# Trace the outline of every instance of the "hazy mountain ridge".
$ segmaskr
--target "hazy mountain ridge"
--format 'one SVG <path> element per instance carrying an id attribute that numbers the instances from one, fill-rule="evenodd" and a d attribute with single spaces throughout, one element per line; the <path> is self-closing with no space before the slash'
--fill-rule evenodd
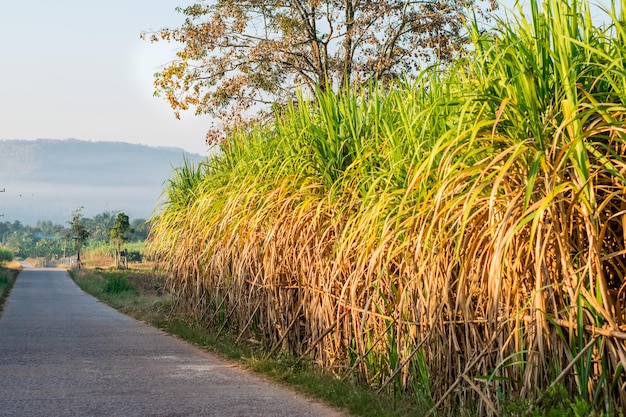
<path id="1" fill-rule="evenodd" d="M 203 156 L 186 152 L 181 149 L 152 147 L 121 142 L 92 142 L 77 140 L 40 139 L 35 141 L 19 140 L 0 140 L 0 181 L 30 181 L 79 185 L 141 185 L 154 184 L 154 179 L 158 177 L 162 181 L 170 176 L 173 166 L 179 166 L 185 158 L 195 161 L 201 160 Z"/>
<path id="2" fill-rule="evenodd" d="M 25 224 L 33 224 L 38 220 L 50 220 L 61 223 L 70 219 L 71 211 L 84 206 L 84 214 L 90 216 L 106 211 L 125 211 L 131 218 L 150 217 L 163 190 L 163 184 L 172 174 L 174 167 L 180 166 L 185 159 L 197 163 L 206 157 L 176 148 L 162 148 L 119 142 L 93 142 L 71 139 L 66 140 L 41 139 L 37 140 L 0 140 L 0 190 L 7 189 L 0 197 L 0 221 L 20 221 Z"/>

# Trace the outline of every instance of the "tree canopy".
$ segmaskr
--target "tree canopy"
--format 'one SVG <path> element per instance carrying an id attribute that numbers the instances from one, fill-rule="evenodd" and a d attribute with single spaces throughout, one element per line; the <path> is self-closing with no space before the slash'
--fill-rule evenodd
<path id="1" fill-rule="evenodd" d="M 69 223 L 70 227 L 70 234 L 68 235 L 74 242 L 77 255 L 77 267 L 80 268 L 81 266 L 80 252 L 83 246 L 87 243 L 87 240 L 91 234 L 87 228 L 85 219 L 82 213 L 82 207 L 75 210 L 72 214 L 72 219 Z"/>
<path id="2" fill-rule="evenodd" d="M 60 258 L 65 256 L 70 243 L 75 247 L 72 238 L 72 233 L 69 229 L 69 221 L 67 227 L 61 224 L 55 224 L 49 220 L 38 220 L 35 225 L 25 225 L 17 220 L 13 222 L 0 222 L 0 248 L 6 248 L 18 259 L 42 257 L 48 259 Z M 89 244 L 103 244 L 110 241 L 109 228 L 114 226 L 114 222 L 117 214 L 110 211 L 105 211 L 90 217 L 83 217 L 82 221 L 89 234 Z M 129 234 L 130 242 L 146 241 L 152 223 L 143 218 L 137 218 L 129 222 L 134 233 Z"/>
<path id="3" fill-rule="evenodd" d="M 129 217 L 124 213 L 120 211 L 114 221 L 114 225 L 109 228 L 109 237 L 111 241 L 116 247 L 116 255 L 115 253 L 116 264 L 119 269 L 122 265 L 121 260 L 121 247 L 123 243 L 130 241 L 131 235 L 134 232 L 129 221 Z"/>
<path id="4" fill-rule="evenodd" d="M 228 124 L 239 121 L 244 113 L 290 98 L 299 87 L 312 92 L 316 87 L 338 89 L 354 83 L 361 84 L 373 79 L 383 81 L 413 74 L 433 59 L 447 61 L 461 48 L 464 24 L 470 18 L 496 6 L 495 0 L 467 0 L 462 2 L 446 0 L 340 0 L 280 0 L 258 1 L 221 0 L 211 1 L 201 0 L 188 7 L 176 9 L 186 17 L 181 27 L 162 30 L 142 36 L 153 41 L 175 41 L 183 45 L 175 57 L 155 78 L 156 95 L 161 95 L 168 101 L 178 117 L 180 111 L 195 108 L 195 113 L 219 116 Z"/>

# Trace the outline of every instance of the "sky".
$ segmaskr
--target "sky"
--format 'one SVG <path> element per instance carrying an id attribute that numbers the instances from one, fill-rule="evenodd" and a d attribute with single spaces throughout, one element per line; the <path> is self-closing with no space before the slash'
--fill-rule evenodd
<path id="1" fill-rule="evenodd" d="M 206 155 L 205 135 L 211 124 L 209 116 L 194 116 L 192 112 L 181 113 L 181 120 L 177 120 L 165 100 L 153 96 L 153 74 L 174 57 L 176 44 L 151 44 L 140 39 L 141 32 L 179 26 L 185 18 L 174 9 L 192 2 L 181 0 L 111 0 L 96 2 L 80 0 L 8 0 L 3 2 L 0 14 L 0 106 L 0 139 L 64 139 L 71 138 L 94 141 L 120 141 L 154 146 L 182 148 L 190 152 Z"/>
<path id="2" fill-rule="evenodd" d="M 153 96 L 153 74 L 174 57 L 176 45 L 163 43 L 153 44 L 140 39 L 140 32 L 180 26 L 184 19 L 174 8 L 191 4 L 194 0 L 111 0 L 96 2 L 80 0 L 8 0 L 1 2 L 0 23 L 0 139 L 62 139 L 71 138 L 94 141 L 121 141 L 154 146 L 177 147 L 206 156 L 205 135 L 211 124 L 210 116 L 196 116 L 191 112 L 183 112 L 179 121 L 164 99 Z M 504 0 L 503 4 L 511 6 L 515 0 Z"/>

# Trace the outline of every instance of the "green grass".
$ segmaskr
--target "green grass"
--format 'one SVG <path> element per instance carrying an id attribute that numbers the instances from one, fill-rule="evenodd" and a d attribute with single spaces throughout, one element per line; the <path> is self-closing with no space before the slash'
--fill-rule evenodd
<path id="1" fill-rule="evenodd" d="M 8 276 L 2 272 L 0 272 L 0 298 L 4 297 L 5 290 L 7 293 L 9 284 Z"/>
<path id="2" fill-rule="evenodd" d="M 83 290 L 122 312 L 147 322 L 158 319 L 166 311 L 171 307 L 171 298 L 160 296 L 164 278 L 158 275 L 136 270 L 119 271 L 115 270 L 107 271 L 103 270 L 82 269 L 68 271 L 73 279 Z"/>
<path id="3" fill-rule="evenodd" d="M 104 288 L 104 292 L 110 294 L 117 294 L 129 292 L 133 293 L 137 291 L 135 287 L 128 281 L 127 277 L 123 275 L 118 273 L 119 274 L 112 274 L 108 276 Z"/>
<path id="4" fill-rule="evenodd" d="M 0 266 L 0 313 L 4 306 L 4 304 L 19 273 L 19 269 L 11 268 Z"/>
<path id="5" fill-rule="evenodd" d="M 98 267 L 114 265 L 114 258 L 116 249 L 116 245 L 110 242 L 96 241 L 98 242 L 92 242 L 84 248 L 81 256 L 85 264 L 92 267 L 98 266 Z M 146 247 L 145 242 L 140 241 L 138 242 L 127 242 L 122 245 L 122 249 L 127 249 L 129 254 L 128 262 L 142 262 L 146 260 Z"/>

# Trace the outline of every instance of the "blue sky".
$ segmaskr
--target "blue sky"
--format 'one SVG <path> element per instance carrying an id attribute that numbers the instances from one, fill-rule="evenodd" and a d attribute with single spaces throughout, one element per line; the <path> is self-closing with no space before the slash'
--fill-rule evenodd
<path id="1" fill-rule="evenodd" d="M 157 146 L 178 147 L 197 153 L 205 154 L 204 136 L 210 124 L 209 117 L 197 117 L 190 113 L 181 115 L 182 120 L 176 120 L 166 102 L 152 96 L 153 75 L 159 67 L 173 57 L 173 47 L 165 44 L 152 45 L 139 39 L 141 31 L 179 25 L 183 17 L 175 11 L 176 7 L 190 3 L 178 0 L 110 0 L 102 2 L 87 2 L 83 0 L 43 0 L 15 1 L 3 1 L 0 16 L 0 49 L 3 58 L 0 67 L 0 139 L 72 138 L 96 141 L 123 141 Z"/>
<path id="2" fill-rule="evenodd" d="M 183 113 L 180 121 L 175 119 L 167 103 L 163 100 L 152 96 L 153 74 L 165 63 L 173 57 L 174 46 L 165 44 L 151 44 L 138 38 L 141 32 L 168 26 L 175 27 L 182 23 L 183 17 L 175 11 L 176 7 L 191 4 L 193 0 L 112 0 L 97 2 L 87 2 L 83 0 L 12 0 L 3 2 L 0 17 L 0 50 L 3 56 L 0 67 L 0 139 L 72 138 L 95 141 L 123 141 L 156 146 L 179 147 L 192 152 L 205 154 L 204 136 L 211 123 L 211 118 L 194 116 L 191 112 Z M 513 4 L 513 0 L 506 0 L 505 4 Z"/>

